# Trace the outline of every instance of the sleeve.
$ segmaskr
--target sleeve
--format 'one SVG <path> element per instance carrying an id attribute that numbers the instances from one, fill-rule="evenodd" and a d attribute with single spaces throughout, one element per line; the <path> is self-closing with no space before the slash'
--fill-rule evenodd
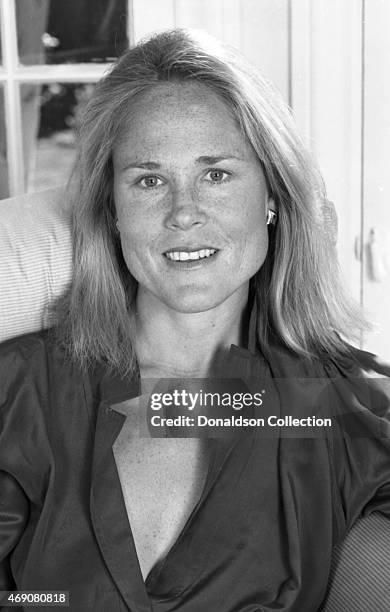
<path id="1" fill-rule="evenodd" d="M 28 522 L 32 506 L 41 506 L 44 497 L 50 470 L 50 448 L 48 442 L 43 406 L 47 397 L 46 359 L 41 341 L 27 337 L 0 344 L 0 590 L 8 590 L 16 588 L 11 571 L 11 562 L 12 554 L 23 534 Z"/>
<path id="2" fill-rule="evenodd" d="M 336 499 L 345 521 L 345 528 L 349 528 L 359 516 L 365 516 L 376 510 L 390 517 L 390 379 L 382 376 L 376 378 L 364 376 L 363 357 L 366 363 L 368 353 L 356 350 L 354 354 L 354 359 L 333 365 L 328 373 L 332 378 L 329 395 L 330 407 L 335 426 L 329 436 L 330 456 L 336 488 Z M 375 372 L 375 361 L 370 360 L 371 370 Z"/>
<path id="3" fill-rule="evenodd" d="M 8 473 L 1 471 L 0 474 L 0 590 L 14 590 L 16 586 L 11 573 L 9 555 L 17 544 L 23 532 L 28 520 L 29 514 L 29 503 L 27 498 L 22 489 L 15 479 Z"/>

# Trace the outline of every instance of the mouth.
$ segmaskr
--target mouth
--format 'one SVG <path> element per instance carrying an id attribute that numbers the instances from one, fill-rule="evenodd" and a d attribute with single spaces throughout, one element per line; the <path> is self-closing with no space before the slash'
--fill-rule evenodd
<path id="1" fill-rule="evenodd" d="M 167 251 L 163 254 L 166 259 L 173 262 L 189 262 L 209 259 L 216 255 L 219 249 L 208 247 L 206 248 L 202 248 L 190 250 L 176 249 L 171 249 Z"/>

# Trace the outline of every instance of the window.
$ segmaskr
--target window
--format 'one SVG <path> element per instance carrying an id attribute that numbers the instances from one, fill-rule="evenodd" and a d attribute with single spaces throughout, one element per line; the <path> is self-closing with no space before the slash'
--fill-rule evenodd
<path id="1" fill-rule="evenodd" d="M 74 158 L 74 130 L 80 110 L 90 94 L 94 83 L 99 80 L 109 65 L 133 41 L 132 0 L 21 0 L 1 0 L 0 7 L 0 198 L 49 187 L 65 182 Z"/>

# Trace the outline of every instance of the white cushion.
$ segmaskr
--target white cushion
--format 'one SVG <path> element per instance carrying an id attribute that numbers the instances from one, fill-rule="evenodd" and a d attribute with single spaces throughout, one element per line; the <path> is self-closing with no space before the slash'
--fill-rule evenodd
<path id="1" fill-rule="evenodd" d="M 0 201 L 0 341 L 22 334 L 42 329 L 48 325 L 47 306 L 63 291 L 70 279 L 72 267 L 72 253 L 69 210 L 68 212 L 64 188 L 56 188 L 33 194 L 29 194 Z"/>

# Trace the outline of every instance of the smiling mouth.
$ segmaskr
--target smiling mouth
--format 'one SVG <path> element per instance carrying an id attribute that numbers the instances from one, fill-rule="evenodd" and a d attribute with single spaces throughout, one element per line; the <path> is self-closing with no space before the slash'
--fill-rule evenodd
<path id="1" fill-rule="evenodd" d="M 191 251 L 168 251 L 164 253 L 164 256 L 171 261 L 179 261 L 179 262 L 200 260 L 211 257 L 217 253 L 219 249 L 207 248 L 208 249 L 203 249 Z"/>

